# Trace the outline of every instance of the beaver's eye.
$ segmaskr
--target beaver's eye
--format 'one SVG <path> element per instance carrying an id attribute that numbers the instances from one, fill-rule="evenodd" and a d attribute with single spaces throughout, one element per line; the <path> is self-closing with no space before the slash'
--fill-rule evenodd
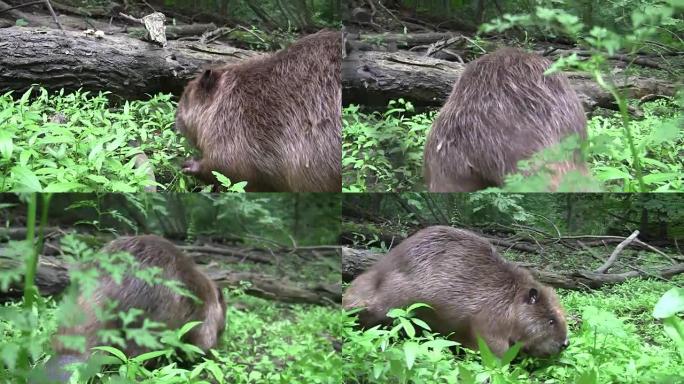
<path id="1" fill-rule="evenodd" d="M 554 325 L 555 323 L 555 319 L 549 319 L 549 325 Z"/>

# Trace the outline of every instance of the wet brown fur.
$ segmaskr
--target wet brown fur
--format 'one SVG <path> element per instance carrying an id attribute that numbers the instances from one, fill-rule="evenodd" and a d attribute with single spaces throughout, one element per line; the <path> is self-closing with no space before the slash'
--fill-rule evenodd
<path id="1" fill-rule="evenodd" d="M 247 191 L 341 192 L 341 53 L 343 49 L 342 32 L 325 30 L 299 39 L 287 48 L 275 53 L 249 59 L 239 63 L 208 70 L 188 84 L 179 102 L 175 127 L 202 152 L 202 159 L 187 161 L 183 170 L 208 182 L 214 182 L 211 171 L 217 171 L 229 177 L 233 182 L 248 181 Z"/>
<path id="2" fill-rule="evenodd" d="M 471 349 L 477 349 L 475 334 L 481 336 L 496 355 L 501 356 L 514 342 L 522 342 L 524 350 L 531 355 L 542 356 L 555 354 L 567 346 L 567 331 L 563 310 L 553 290 L 535 281 L 528 271 L 518 267 L 500 257 L 488 241 L 471 232 L 444 226 L 432 226 L 418 232 L 405 240 L 352 282 L 342 298 L 345 309 L 366 308 L 359 313 L 360 324 L 364 327 L 390 323 L 385 314 L 392 308 L 403 308 L 417 302 L 426 303 L 434 309 L 419 310 L 416 315 L 429 324 L 432 330 L 451 337 Z"/>
<path id="3" fill-rule="evenodd" d="M 581 139 L 586 139 L 586 119 L 580 100 L 564 75 L 557 73 L 546 76 L 542 75 L 553 63 L 544 57 L 512 48 L 505 48 L 483 56 L 467 65 L 433 124 L 426 143 L 424 157 L 424 176 L 428 189 L 433 192 L 466 192 L 502 185 L 506 174 L 516 172 L 518 161 L 531 157 L 534 153 L 557 144 L 566 137 L 577 133 Z M 567 160 L 546 166 L 551 173 L 550 190 L 555 190 L 566 172 L 577 171 L 584 175 L 588 173 L 585 165 L 576 154 L 568 154 Z"/>
<path id="4" fill-rule="evenodd" d="M 177 294 L 167 287 L 160 285 L 152 285 L 131 276 L 125 276 L 120 286 L 107 274 L 103 271 L 93 294 L 89 296 L 81 295 L 78 299 L 78 304 L 85 314 L 85 320 L 77 325 L 59 328 L 58 335 L 83 335 L 86 339 L 86 354 L 66 348 L 55 338 L 54 348 L 58 356 L 66 354 L 87 356 L 91 348 L 103 344 L 98 335 L 98 331 L 105 329 L 120 329 L 122 325 L 119 319 L 104 323 L 97 318 L 96 309 L 101 307 L 110 300 L 118 301 L 116 312 L 137 308 L 143 311 L 142 318 L 165 324 L 170 329 L 176 329 L 191 321 L 203 321 L 186 334 L 185 341 L 195 345 L 204 351 L 216 346 L 225 327 L 225 315 L 226 305 L 222 294 L 213 281 L 196 268 L 194 262 L 168 240 L 154 235 L 122 237 L 109 243 L 103 250 L 108 253 L 129 252 L 137 260 L 141 268 L 159 267 L 162 271 L 159 276 L 167 281 L 177 280 L 199 300 Z M 129 340 L 123 350 L 129 358 L 149 351 L 145 348 Z M 129 326 L 133 328 L 140 327 L 142 320 Z"/>

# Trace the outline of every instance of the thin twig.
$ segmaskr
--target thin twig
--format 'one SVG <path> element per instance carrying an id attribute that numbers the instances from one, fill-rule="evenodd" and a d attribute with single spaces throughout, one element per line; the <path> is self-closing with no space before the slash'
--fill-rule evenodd
<path id="1" fill-rule="evenodd" d="M 636 229 L 631 235 L 624 240 L 617 246 L 608 259 L 604 264 L 595 270 L 596 273 L 606 273 L 609 268 L 614 264 L 620 252 L 630 243 L 635 240 L 639 233 Z"/>
<path id="2" fill-rule="evenodd" d="M 54 21 L 57 25 L 59 29 L 63 31 L 63 28 L 59 21 L 58 22 L 57 16 L 55 13 L 49 0 L 44 0 L 44 2 L 46 5 Z"/>
<path id="3" fill-rule="evenodd" d="M 126 14 L 119 12 L 119 16 L 129 21 L 140 24 L 144 24 L 142 20 Z"/>
<path id="4" fill-rule="evenodd" d="M 6 12 L 11 10 L 23 7 L 39 4 L 43 4 L 45 1 L 46 0 L 37 0 L 39 1 L 35 1 L 27 3 L 21 4 L 7 8 L 0 10 L 0 13 Z"/>

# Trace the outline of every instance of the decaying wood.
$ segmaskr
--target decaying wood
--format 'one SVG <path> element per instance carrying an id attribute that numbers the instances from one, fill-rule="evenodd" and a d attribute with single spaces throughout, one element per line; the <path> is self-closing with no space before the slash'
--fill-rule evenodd
<path id="1" fill-rule="evenodd" d="M 80 32 L 66 31 L 62 34 L 58 31 L 16 27 L 0 29 L 0 92 L 13 91 L 19 95 L 35 83 L 53 91 L 63 88 L 67 91 L 81 89 L 96 92 L 106 90 L 126 99 L 144 98 L 149 94 L 161 92 L 181 93 L 184 85 L 204 67 L 213 63 L 233 63 L 256 54 L 255 52 L 216 45 L 205 45 L 184 41 L 172 41 L 164 48 L 126 36 L 108 35 L 101 39 L 87 36 Z M 343 63 L 343 90 L 345 102 L 385 108 L 390 99 L 406 98 L 418 106 L 441 106 L 448 96 L 454 83 L 464 69 L 462 64 L 431 58 L 409 52 L 371 52 L 352 52 Z M 615 108 L 613 97 L 597 85 L 586 75 L 570 74 L 570 80 L 589 111 L 597 107 Z M 618 83 L 629 97 L 638 98 L 651 94 L 673 95 L 676 85 L 665 81 L 640 77 L 617 78 Z"/>
<path id="2" fill-rule="evenodd" d="M 213 254 L 236 258 L 242 261 L 247 260 L 252 262 L 269 264 L 273 262 L 273 258 L 256 253 L 251 253 L 240 248 L 234 247 L 220 247 L 208 245 L 184 245 L 178 247 L 189 254 L 195 253 L 206 254 Z"/>
<path id="3" fill-rule="evenodd" d="M 308 287 L 301 287 L 291 282 L 282 281 L 283 279 L 256 273 L 244 272 L 231 273 L 226 271 L 211 272 L 207 271 L 208 275 L 221 287 L 236 288 L 243 287 L 246 294 L 266 299 L 290 303 L 300 303 L 324 305 L 334 305 L 341 302 L 341 284 L 320 285 L 316 285 Z M 241 282 L 249 282 L 248 286 L 243 286 Z"/>
<path id="4" fill-rule="evenodd" d="M 148 95 L 160 92 L 180 93 L 186 83 L 206 65 L 238 62 L 244 58 L 255 55 L 255 52 L 234 48 L 224 49 L 219 46 L 210 46 L 217 54 L 209 54 L 197 49 L 195 42 L 170 41 L 165 48 L 122 35 L 107 35 L 101 39 L 88 36 L 81 32 L 48 30 L 16 27 L 0 29 L 0 94 L 11 90 L 20 95 L 33 84 L 39 84 L 49 90 L 56 91 L 62 88 L 69 92 L 79 89 L 96 92 L 107 91 L 127 99 L 144 98 Z"/>
<path id="5" fill-rule="evenodd" d="M 266 299 L 291 303 L 296 303 L 326 305 L 334 305 L 341 302 L 341 284 L 335 283 L 326 285 L 322 284 L 303 286 L 283 279 L 279 277 L 247 272 L 232 272 L 210 268 L 200 265 L 200 269 L 204 269 L 206 273 L 222 287 L 237 288 L 242 287 L 247 294 Z M 58 295 L 65 290 L 69 282 L 69 276 L 67 264 L 61 259 L 49 256 L 41 256 L 36 277 L 36 285 L 42 295 Z M 21 262 L 14 258 L 0 256 L 0 271 L 16 270 L 21 268 Z M 0 292 L 0 298 L 10 299 L 22 297 L 21 284 L 15 284 L 6 292 Z"/>
<path id="6" fill-rule="evenodd" d="M 346 247 L 342 247 L 342 280 L 345 282 L 350 282 L 357 276 L 374 264 L 377 260 L 385 254 L 362 250 Z"/>
<path id="7" fill-rule="evenodd" d="M 0 228 L 0 239 L 7 238 L 13 240 L 22 240 L 26 238 L 27 232 L 27 227 L 9 227 L 7 228 Z M 65 232 L 60 228 L 56 227 L 45 227 L 44 230 L 46 237 L 53 233 L 61 233 Z"/>
<path id="8" fill-rule="evenodd" d="M 414 33 L 408 34 L 394 33 L 370 34 L 350 35 L 349 39 L 357 39 L 365 42 L 394 43 L 401 48 L 409 48 L 417 46 L 433 44 L 438 41 L 449 39 L 459 34 L 455 32 L 424 32 L 420 33 Z"/>
<path id="9" fill-rule="evenodd" d="M 54 8 L 62 12 L 81 16 L 86 17 L 108 17 L 113 14 L 114 10 L 121 7 L 119 4 L 112 2 L 106 2 L 108 3 L 97 2 L 102 5 L 96 5 L 90 4 L 87 8 L 83 7 L 76 7 L 58 2 L 53 1 Z"/>
<path id="10" fill-rule="evenodd" d="M 386 107 L 389 100 L 404 98 L 410 99 L 415 106 L 442 106 L 450 93 L 454 83 L 458 80 L 464 68 L 463 64 L 432 58 L 427 58 L 422 55 L 403 51 L 389 53 L 372 51 L 362 52 L 357 51 L 349 54 L 343 64 L 342 72 L 343 96 L 345 103 L 352 103 L 375 107 Z M 614 80 L 619 89 L 630 98 L 638 99 L 649 94 L 655 94 L 673 96 L 677 86 L 671 82 L 655 79 L 636 76 L 618 76 Z M 570 83 L 577 92 L 587 112 L 599 107 L 616 109 L 615 101 L 609 93 L 601 88 L 587 75 L 575 73 L 568 73 Z"/>
<path id="11" fill-rule="evenodd" d="M 217 28 L 215 24 L 211 23 L 195 23 L 197 24 L 179 25 L 167 25 L 165 30 L 167 39 L 172 40 L 189 36 L 199 36 L 206 32 L 215 30 Z M 127 29 L 130 36 L 137 37 L 141 37 L 146 33 L 146 29 L 142 27 L 132 27 Z"/>

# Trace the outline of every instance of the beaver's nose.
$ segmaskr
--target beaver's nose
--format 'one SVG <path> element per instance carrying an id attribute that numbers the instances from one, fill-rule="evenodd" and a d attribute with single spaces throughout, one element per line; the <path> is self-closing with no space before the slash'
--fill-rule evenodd
<path id="1" fill-rule="evenodd" d="M 567 348 L 569 345 L 569 340 L 567 339 L 566 338 L 561 346 L 562 351 L 563 350 Z"/>

